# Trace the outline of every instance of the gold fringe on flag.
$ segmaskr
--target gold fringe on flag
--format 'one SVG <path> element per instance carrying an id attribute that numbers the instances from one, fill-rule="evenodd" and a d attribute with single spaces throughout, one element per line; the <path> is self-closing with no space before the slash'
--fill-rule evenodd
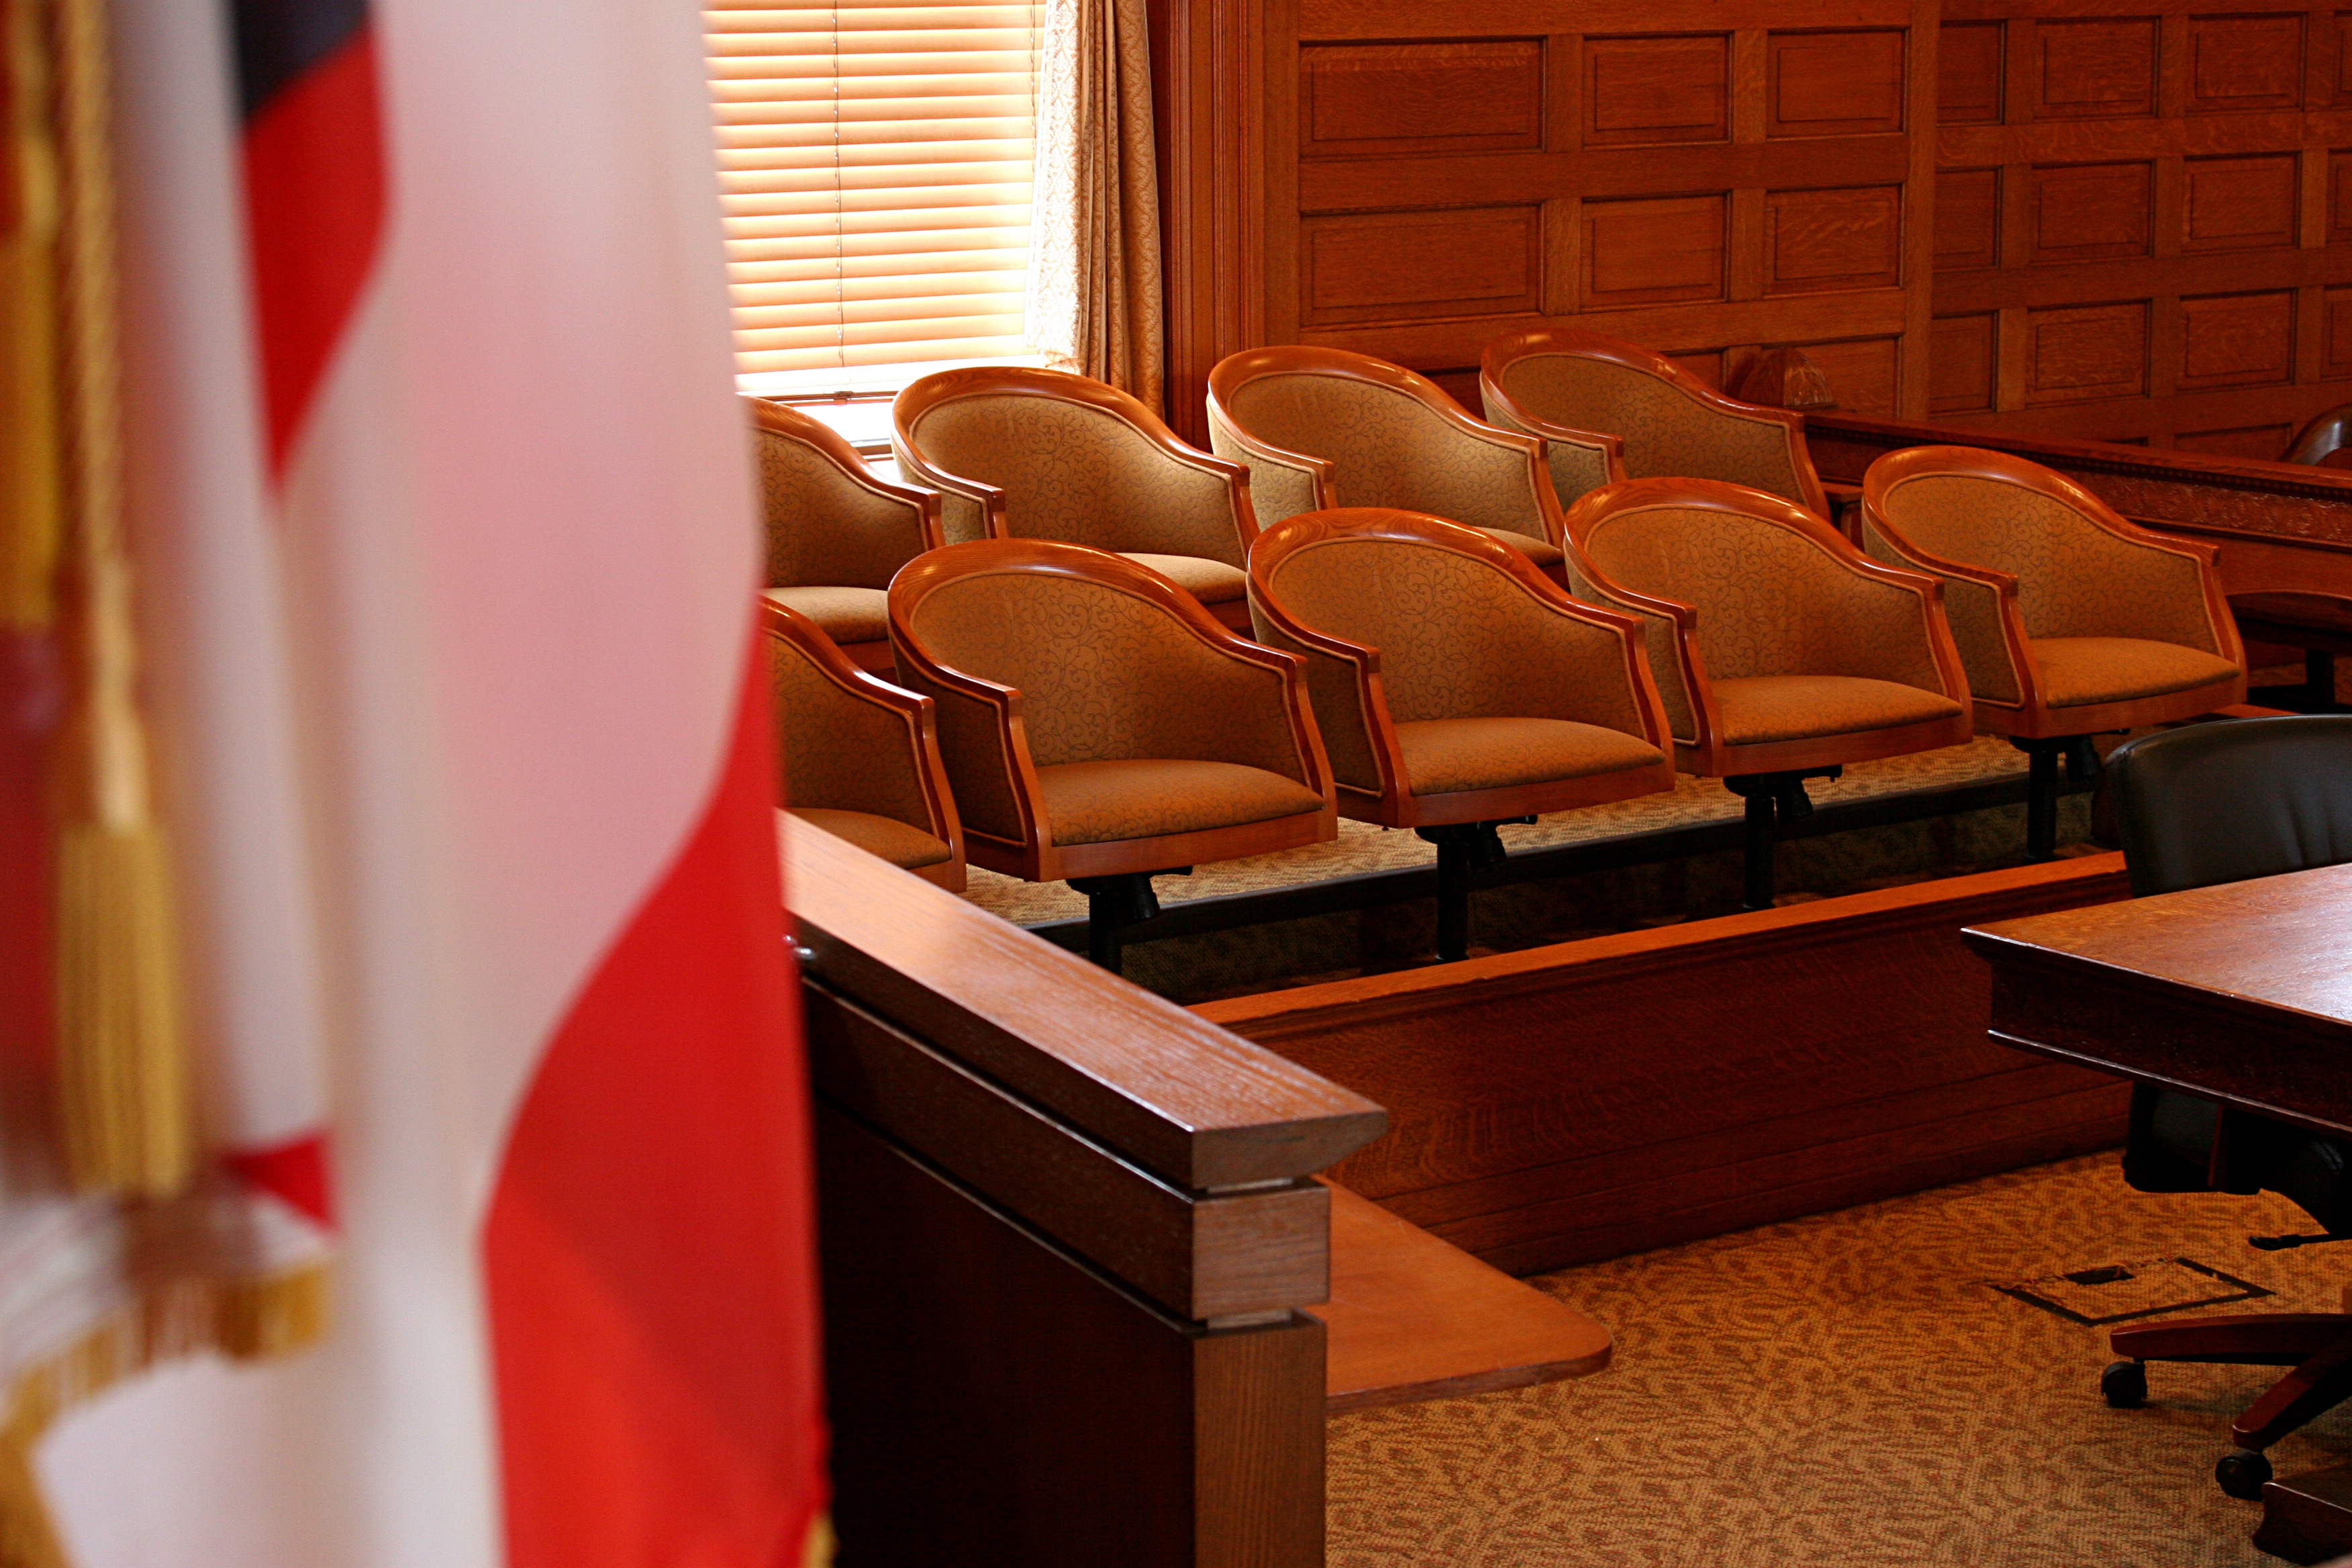
<path id="1" fill-rule="evenodd" d="M 68 1170 L 79 1189 L 160 1197 L 181 1189 L 194 1166 L 194 1145 L 168 854 L 152 804 L 145 731 L 135 699 L 136 653 L 130 568 L 123 534 L 116 247 L 104 0 L 8 0 L 9 122 L 16 169 L 56 171 L 19 181 L 26 195 L 8 247 L 10 271 L 35 287 L 12 308 L 24 332 L 8 362 L 8 470 L 35 480 L 29 500 L 10 510 L 0 561 L 0 591 L 18 628 L 54 624 L 68 674 L 68 716 L 57 737 L 57 1048 Z M 62 506 L 42 500 L 42 475 L 54 473 Z"/>
<path id="2" fill-rule="evenodd" d="M 210 1347 L 240 1358 L 267 1356 L 308 1343 L 322 1330 L 328 1308 L 329 1271 L 321 1263 L 261 1279 L 182 1279 L 171 1280 L 57 1353 L 17 1373 L 0 1408 L 0 1568 L 70 1568 L 31 1461 L 40 1441 L 60 1415 L 159 1363 Z"/>

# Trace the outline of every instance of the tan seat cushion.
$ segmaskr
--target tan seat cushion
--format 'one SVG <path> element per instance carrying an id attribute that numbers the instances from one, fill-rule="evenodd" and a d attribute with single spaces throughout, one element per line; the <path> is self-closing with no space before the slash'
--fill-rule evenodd
<path id="1" fill-rule="evenodd" d="M 1481 530 L 1496 539 L 1518 550 L 1540 568 L 1560 564 L 1564 559 L 1563 550 L 1547 541 L 1531 535 L 1501 529 L 1486 528 Z"/>
<path id="2" fill-rule="evenodd" d="M 1076 763 L 1039 768 L 1038 777 L 1054 840 L 1058 845 L 1090 844 L 1184 833 L 1250 824 L 1322 809 L 1323 797 L 1285 776 L 1254 767 L 1220 762 L 1149 759 Z"/>
<path id="3" fill-rule="evenodd" d="M 1240 568 L 1203 557 L 1123 552 L 1124 557 L 1166 577 L 1205 605 L 1241 600 L 1246 595 L 1246 575 Z"/>
<path id="4" fill-rule="evenodd" d="M 836 645 L 882 640 L 887 637 L 887 592 L 877 589 L 838 586 L 789 586 L 766 589 L 768 597 L 811 618 Z"/>
<path id="5" fill-rule="evenodd" d="M 1601 726 L 1544 718 L 1486 717 L 1408 721 L 1395 726 L 1409 788 L 1416 795 L 1446 794 L 1586 777 L 1659 763 L 1661 751 L 1635 736 Z"/>
<path id="6" fill-rule="evenodd" d="M 952 847 L 932 835 L 897 819 L 857 811 L 817 808 L 790 808 L 790 815 L 844 839 L 875 856 L 902 868 L 911 869 L 944 863 L 952 858 Z"/>
<path id="7" fill-rule="evenodd" d="M 1864 678 L 1806 675 L 1738 678 L 1712 681 L 1727 742 L 1737 745 L 1766 743 L 1886 729 L 1951 717 L 1962 711 L 1958 702 L 1910 685 Z"/>
<path id="8" fill-rule="evenodd" d="M 2212 654 L 2170 643 L 2126 637 L 2033 638 L 2028 644 L 2045 706 L 2053 709 L 2126 700 L 2170 693 L 2228 679 L 2236 673 L 2236 667 Z"/>

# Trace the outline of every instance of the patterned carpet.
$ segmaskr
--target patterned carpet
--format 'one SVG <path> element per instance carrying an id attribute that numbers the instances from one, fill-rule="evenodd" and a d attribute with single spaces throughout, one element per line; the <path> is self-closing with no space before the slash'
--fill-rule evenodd
<path id="1" fill-rule="evenodd" d="M 2316 1228 L 2283 1199 L 2133 1194 L 2105 1154 L 1564 1272 L 1534 1282 L 1609 1325 L 1618 1346 L 1612 1368 L 1583 1382 L 1346 1415 L 1330 1426 L 1328 1562 L 1336 1568 L 1876 1568 L 1928 1563 L 1995 1568 L 2206 1568 L 2275 1563 L 2249 1545 L 2260 1506 L 2227 1499 L 2210 1479 L 2231 1415 L 2273 1375 L 2255 1368 L 2154 1366 L 2145 1409 L 2110 1411 L 2096 1394 L 2106 1335 L 1996 1291 L 1993 1286 L 2121 1263 L 2184 1257 L 2275 1291 L 2275 1299 L 2217 1310 L 2335 1310 L 2352 1268 L 2352 1244 L 2262 1253 L 2246 1237 Z M 2272 1451 L 2282 1475 L 2352 1457 L 2352 1411 L 2339 1410 Z"/>

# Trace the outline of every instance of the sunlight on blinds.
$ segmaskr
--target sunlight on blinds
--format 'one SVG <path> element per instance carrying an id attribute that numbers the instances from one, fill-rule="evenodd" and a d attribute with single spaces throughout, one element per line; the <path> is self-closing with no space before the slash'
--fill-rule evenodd
<path id="1" fill-rule="evenodd" d="M 751 374 L 1021 355 L 1028 246 L 1035 46 L 1044 6 L 948 1 L 925 6 L 845 0 L 831 5 L 775 6 L 737 2 L 704 10 L 715 109 L 740 370 Z"/>

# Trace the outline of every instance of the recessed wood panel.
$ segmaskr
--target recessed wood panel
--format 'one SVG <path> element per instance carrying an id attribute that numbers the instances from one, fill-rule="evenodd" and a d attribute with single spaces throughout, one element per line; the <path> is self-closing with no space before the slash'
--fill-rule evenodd
<path id="1" fill-rule="evenodd" d="M 2352 239 L 2352 153 L 2334 152 L 2329 154 L 2327 187 L 2327 243 L 2332 244 Z"/>
<path id="2" fill-rule="evenodd" d="M 2335 30 L 2337 47 L 2337 64 L 2335 75 L 2335 102 L 2339 105 L 2352 101 L 2352 12 L 2336 12 L 2335 18 Z"/>
<path id="3" fill-rule="evenodd" d="M 2179 450 L 2268 461 L 2279 460 L 2295 431 L 2293 425 L 2280 424 L 2227 429 L 2180 433 L 2174 444 Z"/>
<path id="4" fill-rule="evenodd" d="M 2026 401 L 2035 405 L 2142 395 L 2147 388 L 2148 303 L 2144 300 L 2032 310 L 2028 313 L 2024 367 Z"/>
<path id="5" fill-rule="evenodd" d="M 1465 152 L 1539 148 L 1542 143 L 1543 63 L 1539 39 L 1505 39 L 1465 42 L 1306 46 L 1299 51 L 1301 154 L 1309 158 L 1371 153 Z"/>
<path id="6" fill-rule="evenodd" d="M 1589 147 L 1722 141 L 1728 140 L 1728 37 L 1724 34 L 1675 37 L 1590 38 L 1586 41 L 1583 141 Z"/>
<path id="7" fill-rule="evenodd" d="M 1310 324 L 1532 311 L 1538 304 L 1540 208 L 1528 206 L 1312 217 L 1301 225 L 1302 320 Z"/>
<path id="8" fill-rule="evenodd" d="M 1929 345 L 1930 412 L 1940 414 L 1985 411 L 1994 407 L 1997 330 L 1997 316 L 1989 313 L 1937 319 L 1932 325 Z"/>
<path id="9" fill-rule="evenodd" d="M 2295 14 L 2197 16 L 2189 20 L 2189 79 L 2185 108 L 2189 113 L 2295 109 L 2300 107 L 2304 17 Z"/>
<path id="10" fill-rule="evenodd" d="M 1765 242 L 1766 247 L 1765 291 L 1768 295 L 1898 286 L 1901 190 L 1899 185 L 1846 189 L 1772 191 L 1766 195 Z"/>
<path id="11" fill-rule="evenodd" d="M 1865 417 L 1892 417 L 1895 415 L 1898 383 L 1898 343 L 1894 338 L 1797 344 L 1825 377 L 1842 412 Z"/>
<path id="12" fill-rule="evenodd" d="M 1587 308 L 1723 298 L 1726 273 L 1727 197 L 1715 195 L 1583 203 L 1582 291 Z"/>
<path id="13" fill-rule="evenodd" d="M 2196 158 L 2186 160 L 2182 248 L 2193 252 L 2295 245 L 2296 241 L 2297 160 L 2293 153 L 2242 158 Z"/>
<path id="14" fill-rule="evenodd" d="M 2060 263 L 2145 255 L 2148 253 L 2152 221 L 2153 165 L 2146 163 L 2037 167 L 2031 171 L 2032 222 L 2032 260 L 2036 263 Z"/>
<path id="15" fill-rule="evenodd" d="M 1895 132 L 1902 129 L 1904 57 L 1904 34 L 1898 29 L 1842 32 L 1774 32 L 1768 38 L 1767 135 L 1774 138 Z"/>
<path id="16" fill-rule="evenodd" d="M 1688 353 L 1670 354 L 1664 357 L 1713 389 L 1721 390 L 1723 378 L 1723 353 L 1719 349 Z"/>
<path id="17" fill-rule="evenodd" d="M 1944 23 L 1938 39 L 1938 118 L 1941 124 L 1998 124 L 2002 119 L 2002 25 L 1998 22 Z"/>
<path id="18" fill-rule="evenodd" d="M 2352 289 L 2331 289 L 2324 294 L 2322 374 L 2330 378 L 2352 375 Z"/>
<path id="19" fill-rule="evenodd" d="M 2292 379 L 2294 296 L 2292 291 L 2280 291 L 2189 298 L 2182 299 L 2182 356 L 2177 385 L 2183 392 L 2229 386 L 2282 384 Z"/>
<path id="20" fill-rule="evenodd" d="M 1939 271 L 1990 268 L 1999 263 L 1999 170 L 1992 169 L 1940 171 L 1936 178 L 1934 267 Z"/>
<path id="21" fill-rule="evenodd" d="M 2033 75 L 2035 96 L 2033 113 L 2036 120 L 2126 117 L 2154 112 L 2158 24 L 2154 17 L 2114 19 L 2042 20 L 2034 30 L 2039 57 Z"/>

